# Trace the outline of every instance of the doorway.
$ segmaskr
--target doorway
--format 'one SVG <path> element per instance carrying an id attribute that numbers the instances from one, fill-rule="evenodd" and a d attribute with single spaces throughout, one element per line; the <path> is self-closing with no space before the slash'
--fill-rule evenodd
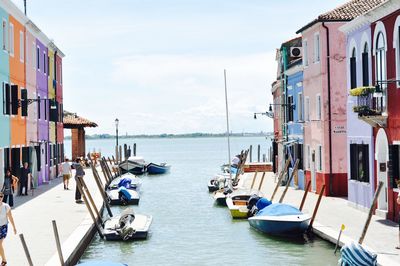
<path id="1" fill-rule="evenodd" d="M 380 128 L 377 134 L 376 141 L 375 146 L 376 144 L 376 149 L 375 158 L 377 161 L 377 178 L 378 183 L 382 181 L 383 185 L 382 190 L 378 198 L 378 211 L 387 214 L 388 208 L 388 174 L 387 163 L 389 159 L 389 150 L 388 141 L 386 133 L 384 129 Z"/>

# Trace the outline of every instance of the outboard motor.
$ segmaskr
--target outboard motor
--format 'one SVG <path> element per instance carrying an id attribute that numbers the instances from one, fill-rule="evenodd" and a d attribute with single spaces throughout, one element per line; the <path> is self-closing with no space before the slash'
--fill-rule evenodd
<path id="1" fill-rule="evenodd" d="M 260 197 L 256 194 L 252 194 L 254 195 L 251 195 L 248 201 L 247 207 L 248 209 L 248 216 L 251 217 L 255 215 L 258 211 L 256 204 L 258 202 L 261 197 Z"/>
<path id="2" fill-rule="evenodd" d="M 226 195 L 232 193 L 233 191 L 231 188 L 227 187 L 225 187 L 224 190 L 223 194 Z"/>
<path id="3" fill-rule="evenodd" d="M 132 208 L 128 208 L 123 211 L 120 216 L 119 223 L 119 228 L 117 231 L 120 235 L 123 240 L 127 240 L 131 238 L 135 234 L 135 230 L 132 226 L 132 224 L 135 218 L 135 216 L 134 212 Z"/>

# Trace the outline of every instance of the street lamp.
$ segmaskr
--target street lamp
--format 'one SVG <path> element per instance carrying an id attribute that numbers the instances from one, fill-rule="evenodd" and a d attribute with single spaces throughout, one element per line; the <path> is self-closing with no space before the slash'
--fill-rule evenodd
<path id="1" fill-rule="evenodd" d="M 116 145 L 118 148 L 118 131 L 119 119 L 117 118 L 115 119 L 116 133 Z"/>

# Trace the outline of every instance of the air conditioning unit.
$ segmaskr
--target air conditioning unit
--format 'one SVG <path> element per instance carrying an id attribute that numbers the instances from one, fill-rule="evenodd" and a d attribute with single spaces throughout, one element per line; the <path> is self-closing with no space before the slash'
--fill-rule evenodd
<path id="1" fill-rule="evenodd" d="M 302 57 L 302 47 L 290 47 L 290 57 L 299 58 L 297 57 Z"/>

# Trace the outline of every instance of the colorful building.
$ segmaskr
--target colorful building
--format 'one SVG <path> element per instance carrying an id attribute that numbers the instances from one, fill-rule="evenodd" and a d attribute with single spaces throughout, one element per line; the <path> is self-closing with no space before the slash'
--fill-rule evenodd
<path id="1" fill-rule="evenodd" d="M 326 187 L 324 194 L 334 196 L 347 196 L 348 192 L 347 171 L 347 123 L 346 106 L 348 90 L 346 84 L 346 56 L 346 38 L 343 32 L 339 31 L 339 27 L 378 5 L 382 1 L 370 0 L 372 1 L 353 0 L 335 9 L 320 15 L 296 32 L 302 34 L 303 46 L 303 79 L 305 107 L 304 140 L 305 147 L 306 181 L 311 180 L 311 190 L 318 192 L 324 184 Z"/>
<path id="2" fill-rule="evenodd" d="M 400 120 L 400 106 L 398 105 L 400 82 L 400 13 L 398 0 L 388 0 L 365 14 L 348 26 L 345 30 L 350 30 L 354 27 L 361 27 L 363 26 L 370 29 L 371 57 L 371 66 L 372 72 L 371 79 L 374 86 L 352 89 L 351 94 L 356 96 L 357 100 L 355 108 L 352 111 L 357 113 L 359 119 L 371 126 L 373 130 L 374 158 L 373 162 L 375 169 L 373 173 L 374 180 L 373 181 L 375 188 L 381 181 L 383 184 L 383 189 L 379 196 L 376 213 L 381 216 L 393 220 L 399 220 L 398 216 L 399 208 L 395 201 L 399 192 L 396 181 L 400 180 L 400 134 L 398 121 Z"/>
<path id="3" fill-rule="evenodd" d="M 14 174 L 19 175 L 19 170 L 24 162 L 29 162 L 33 173 L 35 186 L 48 181 L 58 175 L 58 165 L 63 159 L 63 133 L 58 131 L 62 130 L 62 92 L 61 67 L 63 54 L 33 22 L 28 18 L 10 1 L 0 1 L 0 16 L 2 23 L 0 39 L 2 50 L 0 54 L 0 78 L 2 84 L 0 122 L 0 169 L 0 184 L 4 177 L 4 168 L 10 168 Z M 53 74 L 58 70 L 59 75 L 50 76 L 49 62 L 53 62 Z M 51 50 L 51 57 L 49 53 L 49 46 Z"/>
<path id="4" fill-rule="evenodd" d="M 375 168 L 374 161 L 374 142 L 372 126 L 358 119 L 358 115 L 355 111 L 358 105 L 358 100 L 356 96 L 353 96 L 349 94 L 347 101 L 347 167 L 348 189 L 348 199 L 351 204 L 358 208 L 366 210 L 371 206 L 375 190 L 376 189 L 374 175 Z M 361 19 L 355 19 L 354 21 L 347 23 L 340 28 L 346 35 L 347 42 L 346 49 L 347 81 L 347 92 L 355 88 L 372 86 L 372 79 L 371 30 L 370 23 L 366 22 L 360 23 Z"/>

